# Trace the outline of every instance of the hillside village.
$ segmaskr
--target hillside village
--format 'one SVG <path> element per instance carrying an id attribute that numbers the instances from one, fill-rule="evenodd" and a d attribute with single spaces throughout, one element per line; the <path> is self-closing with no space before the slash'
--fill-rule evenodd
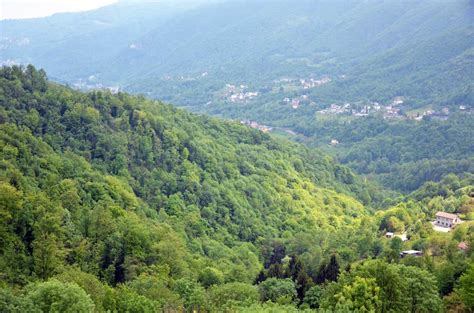
<path id="1" fill-rule="evenodd" d="M 222 100 L 228 103 L 243 104 L 255 103 L 258 100 L 266 101 L 280 94 L 286 94 L 286 97 L 280 98 L 279 103 L 287 106 L 294 110 L 297 110 L 309 105 L 313 106 L 322 104 L 316 102 L 310 94 L 308 89 L 316 88 L 333 81 L 332 77 L 326 76 L 317 77 L 312 76 L 304 78 L 295 78 L 285 77 L 273 80 L 272 85 L 252 90 L 247 84 L 232 84 L 228 83 L 217 94 L 218 99 Z M 444 120 L 448 119 L 451 113 L 459 112 L 471 114 L 474 110 L 464 105 L 459 105 L 457 110 L 446 107 L 436 110 L 429 105 L 417 110 L 410 110 L 411 106 L 410 99 L 401 95 L 393 98 L 385 103 L 374 101 L 364 101 L 333 103 L 326 107 L 315 112 L 319 115 L 341 115 L 357 117 L 378 116 L 387 119 L 410 119 L 420 121 L 427 118 L 433 119 Z"/>
<path id="2" fill-rule="evenodd" d="M 474 109 L 464 105 L 459 105 L 456 109 L 445 107 L 436 110 L 430 105 L 415 110 L 411 109 L 412 103 L 408 97 L 399 95 L 384 103 L 376 101 L 363 101 L 332 103 L 325 107 L 316 101 L 311 94 L 310 90 L 332 82 L 334 78 L 325 75 L 317 76 L 313 74 L 305 77 L 283 77 L 272 81 L 270 85 L 257 87 L 250 87 L 245 83 L 226 83 L 221 89 L 214 93 L 206 104 L 208 105 L 222 101 L 229 104 L 258 104 L 258 102 L 277 101 L 282 105 L 287 106 L 293 110 L 298 110 L 308 106 L 315 106 L 322 109 L 316 110 L 316 115 L 329 116 L 345 116 L 358 117 L 377 116 L 386 119 L 413 120 L 419 121 L 427 119 L 447 120 L 451 114 L 456 112 L 469 114 L 473 113 Z M 102 83 L 98 77 L 93 75 L 77 80 L 71 85 L 77 89 L 86 91 L 95 90 L 107 90 L 114 94 L 123 91 L 122 87 L 115 85 L 110 86 Z M 161 77 L 162 82 L 179 82 L 183 83 L 200 80 L 211 79 L 212 75 L 207 70 L 191 75 L 166 75 Z M 255 128 L 270 131 L 272 127 L 246 124 Z M 151 92 L 145 92 L 149 96 L 161 97 Z M 278 101 L 274 98 L 282 94 L 286 95 Z M 335 79 L 344 79 L 343 74 Z"/>
<path id="3" fill-rule="evenodd" d="M 374 115 L 380 116 L 386 119 L 410 119 L 420 121 L 425 118 L 429 118 L 441 120 L 447 120 L 452 112 L 449 108 L 445 107 L 440 110 L 426 109 L 419 110 L 415 113 L 405 111 L 404 104 L 404 97 L 400 96 L 394 98 L 391 102 L 384 104 L 375 101 L 363 102 L 361 101 L 352 103 L 348 102 L 340 104 L 334 103 L 324 109 L 315 112 L 320 115 L 346 115 L 356 117 L 364 117 Z M 292 109 L 298 109 L 304 101 L 301 100 L 307 100 L 309 96 L 303 96 L 291 99 L 287 98 L 283 98 L 283 102 L 291 104 Z M 466 107 L 467 106 L 460 105 L 457 111 L 458 112 L 471 114 L 473 110 Z"/>
<path id="4" fill-rule="evenodd" d="M 238 86 L 231 84 L 226 84 L 224 89 L 221 95 L 221 99 L 227 101 L 234 102 L 240 102 L 242 103 L 250 101 L 256 98 L 259 94 L 257 91 L 249 91 L 249 87 L 246 85 L 238 85 Z"/>

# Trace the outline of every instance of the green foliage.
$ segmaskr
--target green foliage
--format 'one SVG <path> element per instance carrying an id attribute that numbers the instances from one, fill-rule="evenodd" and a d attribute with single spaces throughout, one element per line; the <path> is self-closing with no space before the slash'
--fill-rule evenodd
<path id="1" fill-rule="evenodd" d="M 213 285 L 218 285 L 223 283 L 224 282 L 224 278 L 222 272 L 221 272 L 217 269 L 209 267 L 207 267 L 203 269 L 199 275 L 198 280 L 205 288 L 207 288 Z"/>
<path id="2" fill-rule="evenodd" d="M 374 279 L 368 279 L 356 277 L 351 285 L 345 285 L 340 293 L 336 294 L 337 303 L 335 309 L 338 311 L 363 312 L 374 312 L 380 310 L 381 302 L 379 295 L 380 289 L 376 284 Z"/>
<path id="3" fill-rule="evenodd" d="M 380 310 L 384 312 L 438 312 L 441 308 L 441 303 L 436 286 L 436 278 L 430 273 L 417 267 L 392 264 L 386 263 L 380 260 L 374 261 L 367 261 L 357 267 L 348 274 L 345 274 L 336 281 L 330 284 L 324 289 L 321 306 L 326 309 L 331 309 L 340 308 L 345 310 L 376 311 Z"/>
<path id="4" fill-rule="evenodd" d="M 74 283 L 62 283 L 56 280 L 50 280 L 46 282 L 28 285 L 25 290 L 25 299 L 34 304 L 35 308 L 40 312 L 94 312 L 94 303 L 84 290 Z"/>
<path id="5" fill-rule="evenodd" d="M 285 232 L 343 233 L 343 226 L 356 223 L 358 219 L 347 219 L 332 225 L 327 221 L 332 214 L 360 217 L 369 214 L 354 197 L 364 184 L 359 180 L 347 185 L 335 175 L 341 167 L 320 153 L 286 142 L 274 140 L 267 135 L 235 124 L 192 115 L 163 104 L 124 94 L 113 95 L 104 92 L 80 93 L 57 85 L 47 84 L 42 74 L 26 73 L 19 67 L 1 69 L 1 125 L 2 165 L 0 174 L 2 191 L 1 213 L 6 223 L 2 225 L 2 249 L 0 268 L 9 282 L 25 284 L 34 277 L 46 279 L 60 273 L 64 266 L 73 265 L 111 285 L 132 281 L 142 273 L 144 268 L 158 264 L 168 266 L 172 279 L 200 275 L 189 271 L 194 259 L 208 262 L 217 274 L 206 285 L 228 281 L 253 281 L 261 266 L 258 260 L 260 244 L 264 238 L 274 238 Z M 28 117 L 32 113 L 39 118 L 33 125 Z M 43 87 L 31 90 L 30 85 Z"/>
<path id="6" fill-rule="evenodd" d="M 53 16 L 46 19 L 22 21 L 4 21 L 1 26 L 6 38 L 15 38 L 5 43 L 2 55 L 4 60 L 29 60 L 45 66 L 56 78 L 73 83 L 117 85 L 127 86 L 131 91 L 149 94 L 194 109 L 223 115 L 250 118 L 257 116 L 275 121 L 303 120 L 309 124 L 317 105 L 322 102 L 329 105 L 335 101 L 386 100 L 398 95 L 408 96 L 417 106 L 425 104 L 472 105 L 472 54 L 470 8 L 464 1 L 441 2 L 424 1 L 408 6 L 398 1 L 368 2 L 347 1 L 329 2 L 300 1 L 296 3 L 288 1 L 278 1 L 270 7 L 257 1 L 253 3 L 226 1 L 207 5 L 192 2 L 175 6 L 165 3 L 120 3 L 91 12 L 81 13 L 81 28 L 77 27 L 77 15 Z M 282 108 L 280 100 L 296 91 L 290 86 L 279 85 L 271 86 L 273 80 L 289 77 L 306 78 L 323 74 L 339 78 L 310 92 L 316 105 L 294 110 L 290 107 Z M 253 85 L 263 99 L 243 106 L 222 102 L 219 96 L 213 96 L 227 83 Z M 52 59 L 48 52 L 53 48 L 58 56 Z M 30 39 L 26 49 L 21 43 L 24 38 Z M 106 25 L 94 23 L 99 15 Z M 213 105 L 203 105 L 211 100 Z"/>
<path id="7" fill-rule="evenodd" d="M 467 271 L 460 277 L 459 282 L 459 294 L 463 301 L 470 310 L 474 309 L 474 265 L 471 264 L 471 265 Z"/>
<path id="8" fill-rule="evenodd" d="M 211 287 L 209 291 L 209 297 L 212 304 L 217 308 L 223 308 L 227 306 L 244 305 L 250 305 L 258 302 L 260 298 L 258 291 L 256 287 L 252 285 L 244 283 L 235 282 L 233 283 L 227 283 L 222 285 L 216 286 Z"/>
<path id="9" fill-rule="evenodd" d="M 468 305 L 465 273 L 472 256 L 472 224 L 467 222 L 448 234 L 434 234 L 429 223 L 434 213 L 441 208 L 468 216 L 472 213 L 472 177 L 448 175 L 438 183 L 428 183 L 387 210 L 374 213 L 357 199 L 369 201 L 377 192 L 367 192 L 373 187 L 321 152 L 271 137 L 233 122 L 223 122 L 177 110 L 167 105 L 140 97 L 96 91 L 86 94 L 46 82 L 44 73 L 33 68 L 5 67 L 0 72 L 0 243 L 1 311 L 12 312 L 34 311 L 33 305 L 39 303 L 42 310 L 63 310 L 77 307 L 77 311 L 146 312 L 169 310 L 290 311 L 309 307 L 348 310 L 381 310 L 388 313 L 393 307 L 422 312 L 441 307 L 438 293 L 448 296 L 450 305 Z M 397 261 L 400 249 L 421 247 L 430 257 L 402 260 L 403 265 L 389 264 L 381 260 L 357 262 L 375 258 Z M 410 239 L 407 243 L 380 237 L 387 230 L 406 231 Z M 456 245 L 461 241 L 469 243 L 469 250 L 459 251 Z"/>
<path id="10" fill-rule="evenodd" d="M 259 292 L 260 294 L 260 298 L 263 302 L 267 301 L 271 301 L 275 303 L 284 304 L 291 304 L 296 297 L 296 287 L 294 283 L 291 279 L 285 279 L 269 278 L 258 285 Z"/>
<path id="11" fill-rule="evenodd" d="M 336 255 L 332 255 L 328 263 L 326 264 L 321 264 L 318 274 L 316 278 L 316 282 L 320 283 L 324 283 L 327 281 L 335 281 L 337 278 L 339 274 L 339 265 L 337 261 Z"/>
<path id="12" fill-rule="evenodd" d="M 199 310 L 204 309 L 208 306 L 208 302 L 207 295 L 203 287 L 197 283 L 188 279 L 184 278 L 177 280 L 174 287 L 174 291 L 177 292 L 184 301 L 185 308 L 192 310 Z"/>
<path id="13" fill-rule="evenodd" d="M 405 5 L 399 1 L 370 1 L 360 2 L 346 0 L 335 3 L 323 1 L 278 1 L 270 7 L 260 2 L 221 1 L 208 6 L 193 2 L 175 6 L 159 2 L 129 4 L 120 2 L 111 7 L 80 14 L 81 24 L 78 28 L 76 14 L 36 20 L 1 21 L 4 40 L 1 62 L 33 62 L 44 65 L 57 79 L 86 88 L 101 86 L 126 86 L 128 91 L 149 95 L 193 110 L 236 119 L 249 119 L 299 133 L 298 139 L 324 148 L 333 137 L 342 144 L 332 150 L 341 161 L 361 173 L 375 177 L 386 186 L 404 192 L 413 191 L 427 181 L 437 181 L 449 173 L 461 174 L 473 171 L 472 143 L 463 139 L 473 137 L 472 114 L 453 116 L 462 104 L 470 112 L 474 98 L 473 84 L 472 7 L 464 1 L 419 1 L 414 5 Z M 405 96 L 402 112 L 450 109 L 450 121 L 391 121 L 380 118 L 320 118 L 316 112 L 333 104 L 351 103 L 359 108 L 371 101 L 388 104 L 397 96 Z M 68 125 L 76 126 L 98 119 L 98 111 L 81 102 L 63 114 Z M 223 90 L 226 84 L 245 85 L 259 93 L 255 100 L 239 103 L 223 100 Z M 25 90 L 45 90 L 44 72 L 26 68 Z M 136 155 L 150 161 L 152 157 L 153 140 L 149 137 L 136 141 Z M 139 109 L 126 118 L 117 107 L 110 111 L 119 118 L 118 125 L 135 127 L 143 112 Z M 300 79 L 319 78 L 326 75 L 333 80 L 316 88 L 304 89 L 299 83 Z M 24 117 L 30 127 L 40 127 L 41 117 L 38 111 L 30 110 Z M 108 163 L 118 173 L 125 169 L 125 159 L 119 155 Z M 5 90 L 12 98 L 21 94 L 22 85 L 12 84 Z M 302 97 L 301 106 L 296 110 L 281 99 Z M 337 175 L 348 184 L 354 177 L 341 169 Z M 97 155 L 110 144 L 99 137 Z M 194 185 L 196 176 L 190 175 L 183 184 Z M 360 199 L 367 203 L 376 199 L 361 193 Z M 192 155 L 192 147 L 184 147 L 179 153 Z M 297 85 L 274 82 L 293 78 Z M 296 159 L 293 165 L 297 171 L 305 170 Z M 123 142 L 123 137 L 114 136 L 114 143 Z M 241 171 L 248 170 L 245 162 L 241 162 Z M 53 59 L 49 53 L 52 48 L 57 52 Z M 98 15 L 105 24 L 96 24 Z"/>
<path id="14" fill-rule="evenodd" d="M 159 303 L 156 305 L 164 309 L 178 309 L 182 308 L 183 302 L 179 295 L 171 289 L 171 285 L 172 281 L 170 277 L 164 273 L 154 274 L 143 273 L 127 285 L 133 290 L 140 295 Z"/>
<path id="15" fill-rule="evenodd" d="M 91 274 L 83 272 L 76 268 L 68 268 L 60 274 L 53 278 L 63 283 L 71 283 L 76 284 L 84 290 L 90 297 L 94 303 L 96 311 L 103 311 L 107 308 L 114 305 L 109 302 L 114 301 L 112 297 L 112 289 L 109 287 L 101 283 L 98 278 Z"/>
<path id="16" fill-rule="evenodd" d="M 0 312 L 10 313 L 35 312 L 42 312 L 37 308 L 35 306 L 31 299 L 24 297 L 20 295 L 16 295 L 12 290 L 5 288 L 0 288 Z"/>
<path id="17" fill-rule="evenodd" d="M 113 309 L 119 312 L 131 312 L 138 313 L 159 312 L 159 303 L 155 302 L 144 296 L 140 295 L 132 290 L 125 286 L 121 286 L 115 289 L 115 298 L 116 300 L 115 304 L 117 306 Z"/>
<path id="18" fill-rule="evenodd" d="M 305 293 L 304 302 L 304 304 L 308 305 L 310 308 L 315 309 L 319 308 L 321 299 L 323 292 L 323 287 L 320 286 L 322 285 L 316 285 L 312 287 Z"/>
<path id="19" fill-rule="evenodd" d="M 270 302 L 266 302 L 261 304 L 253 304 L 249 306 L 237 306 L 232 308 L 235 312 L 250 313 L 286 313 L 307 312 L 312 312 L 311 310 L 301 309 L 297 308 L 292 305 L 285 304 L 281 304 Z"/>
<path id="20" fill-rule="evenodd" d="M 359 173 L 375 177 L 382 185 L 405 193 L 416 190 L 428 181 L 439 181 L 445 176 L 451 173 L 458 175 L 474 172 L 472 154 L 474 147 L 472 143 L 467 143 L 462 139 L 474 136 L 473 117 L 469 114 L 453 114 L 447 121 L 437 121 L 387 120 L 380 117 L 354 118 L 338 117 L 321 119 L 304 126 L 298 127 L 297 131 L 310 138 L 310 144 L 324 148 L 335 137 L 341 144 L 332 149 L 326 148 L 328 152 L 335 154 L 342 163 L 349 166 Z"/>
<path id="21" fill-rule="evenodd" d="M 426 271 L 415 267 L 402 267 L 400 273 L 405 280 L 407 293 L 407 297 L 406 297 L 410 311 L 425 312 L 439 312 L 441 308 L 440 300 L 438 296 L 435 277 Z"/>

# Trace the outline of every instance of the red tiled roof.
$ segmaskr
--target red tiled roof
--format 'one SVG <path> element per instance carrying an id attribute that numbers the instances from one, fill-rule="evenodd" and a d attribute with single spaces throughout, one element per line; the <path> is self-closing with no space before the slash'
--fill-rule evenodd
<path id="1" fill-rule="evenodd" d="M 457 215 L 449 213 L 443 212 L 442 213 L 441 211 L 436 213 L 436 217 L 442 217 L 450 219 L 456 219 L 457 217 Z"/>

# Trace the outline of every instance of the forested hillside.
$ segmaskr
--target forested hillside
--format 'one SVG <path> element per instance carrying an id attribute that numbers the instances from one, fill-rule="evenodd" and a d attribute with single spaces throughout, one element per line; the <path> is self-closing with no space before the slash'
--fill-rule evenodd
<path id="1" fill-rule="evenodd" d="M 427 185 L 395 207 L 394 200 L 381 198 L 383 191 L 364 182 L 347 168 L 336 163 L 325 154 L 290 143 L 238 124 L 197 116 L 145 98 L 99 91 L 81 93 L 47 81 L 44 71 L 29 67 L 3 67 L 0 72 L 0 215 L 2 219 L 0 231 L 0 311 L 5 312 L 95 311 L 140 312 L 157 312 L 163 309 L 198 309 L 202 311 L 270 311 L 285 312 L 316 309 L 352 311 L 364 307 L 380 311 L 390 308 L 395 312 L 417 311 L 426 312 L 452 307 L 468 310 L 472 307 L 470 288 L 474 272 L 472 265 L 473 225 L 469 221 L 448 235 L 435 235 L 429 223 L 436 210 L 449 207 L 449 212 L 460 212 L 465 220 L 472 220 L 472 175 L 463 179 L 453 176 L 439 184 Z M 403 248 L 426 249 L 426 258 L 400 260 L 399 251 Z M 411 241 L 403 243 L 383 238 L 384 231 L 408 232 Z M 460 242 L 467 242 L 469 249 L 461 252 L 454 248 Z M 384 199 L 389 209 L 374 213 Z M 457 263 L 447 268 L 443 265 L 452 259 Z"/>
<path id="2" fill-rule="evenodd" d="M 474 148 L 470 139 L 474 133 L 474 78 L 473 3 L 467 0 L 441 1 L 359 1 L 351 0 L 329 1 L 279 1 L 263 1 L 124 1 L 92 11 L 67 14 L 57 14 L 47 18 L 0 21 L 0 63 L 5 64 L 35 64 L 44 67 L 53 79 L 83 90 L 109 89 L 114 92 L 126 91 L 165 101 L 192 111 L 255 124 L 259 128 L 279 133 L 303 143 L 321 148 L 358 173 L 378 182 L 388 189 L 406 193 L 412 192 L 428 181 L 438 181 L 451 172 L 461 176 L 472 171 Z M 327 146 L 333 139 L 341 144 L 334 147 Z M 368 197 L 354 190 L 368 204 Z"/>
<path id="3" fill-rule="evenodd" d="M 1 128 L 2 162 L 1 171 L 2 247 L 0 263 L 3 282 L 20 286 L 32 281 L 63 275 L 75 277 L 74 271 L 83 271 L 86 280 L 95 277 L 112 286 L 130 282 L 136 278 L 160 280 L 160 296 L 150 299 L 173 305 L 193 305 L 195 295 L 180 294 L 179 288 L 213 284 L 215 279 L 220 283 L 252 283 L 261 267 L 261 250 L 275 240 L 288 239 L 299 233 L 313 234 L 321 239 L 321 245 L 310 257 L 319 259 L 338 247 L 341 240 L 351 242 L 346 237 L 349 228 L 355 232 L 362 231 L 361 222 L 368 212 L 361 203 L 349 195 L 359 195 L 370 203 L 370 196 L 361 182 L 350 170 L 334 163 L 328 157 L 288 143 L 275 141 L 267 135 L 240 125 L 192 115 L 157 102 L 122 94 L 115 96 L 100 91 L 84 94 L 46 82 L 44 73 L 30 66 L 25 69 L 16 67 L 1 69 Z M 124 286 L 119 292 L 136 294 Z"/>
<path id="4" fill-rule="evenodd" d="M 467 138 L 474 138 L 474 119 L 473 115 L 458 114 L 446 120 L 401 121 L 397 120 L 391 121 L 374 117 L 350 119 L 327 119 L 321 118 L 315 123 L 295 128 L 304 135 L 295 138 L 310 145 L 322 147 L 327 151 L 338 156 L 340 162 L 349 166 L 359 173 L 368 175 L 380 181 L 383 185 L 406 193 L 415 190 L 428 181 L 438 181 L 448 174 L 453 173 L 461 176 L 465 173 L 474 173 L 474 143 Z M 334 146 L 328 145 L 334 139 L 340 143 Z"/>

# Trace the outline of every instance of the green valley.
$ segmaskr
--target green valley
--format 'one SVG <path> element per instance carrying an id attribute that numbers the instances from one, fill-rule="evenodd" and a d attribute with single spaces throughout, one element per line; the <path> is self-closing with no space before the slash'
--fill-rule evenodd
<path id="1" fill-rule="evenodd" d="M 178 0 L 4 1 L 0 13 L 0 313 L 70 313 L 283 312 L 474 313 L 474 3 L 469 0 L 269 0 Z"/>
<path id="2" fill-rule="evenodd" d="M 344 300 L 357 295 L 357 288 L 369 288 L 368 303 L 376 308 L 390 305 L 375 268 L 381 267 L 397 276 L 401 285 L 408 283 L 403 277 L 439 283 L 441 288 L 419 289 L 420 296 L 431 301 L 411 304 L 413 310 L 443 307 L 440 296 L 449 296 L 445 305 L 470 307 L 464 280 L 472 279 L 472 269 L 467 268 L 472 256 L 472 222 L 466 222 L 448 235 L 435 235 L 429 223 L 435 212 L 449 206 L 451 212 L 462 212 L 462 219 L 472 220 L 473 177 L 469 176 L 461 180 L 455 176 L 438 184 L 427 185 L 398 204 L 376 185 L 371 185 L 323 153 L 281 140 L 239 124 L 197 116 L 158 102 L 123 94 L 95 91 L 85 94 L 47 81 L 44 72 L 29 67 L 5 67 L 0 71 L 1 135 L 2 157 L 0 177 L 0 213 L 2 217 L 0 263 L 2 286 L 0 305 L 5 312 L 64 310 L 74 302 L 74 311 L 152 312 L 163 309 L 262 311 L 284 311 L 317 308 L 352 310 L 360 304 Z M 426 258 L 399 258 L 403 246 L 426 250 Z M 385 231 L 406 232 L 411 241 L 395 243 L 382 237 Z M 458 260 L 451 273 L 439 266 L 451 258 Z M 457 252 L 456 244 L 465 241 L 469 250 Z"/>

